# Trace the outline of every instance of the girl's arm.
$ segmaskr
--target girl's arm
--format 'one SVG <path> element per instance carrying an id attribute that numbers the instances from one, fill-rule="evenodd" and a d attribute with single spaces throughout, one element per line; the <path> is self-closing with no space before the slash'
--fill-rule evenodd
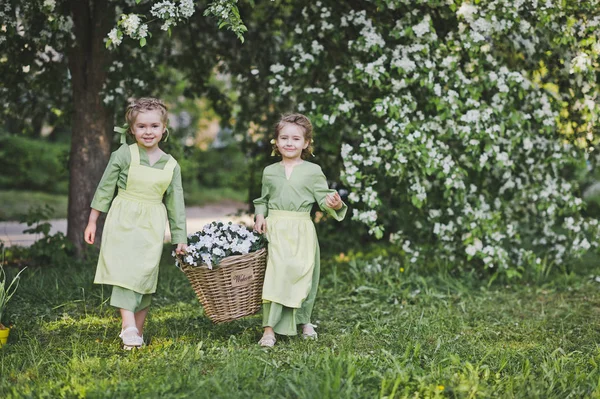
<path id="1" fill-rule="evenodd" d="M 265 172 L 263 171 L 262 181 L 261 186 L 261 196 L 253 201 L 255 208 L 255 219 L 254 230 L 261 234 L 266 233 L 266 222 L 265 218 L 268 213 L 268 208 L 269 192 L 268 187 L 267 180 L 265 176 Z"/>
<path id="2" fill-rule="evenodd" d="M 92 208 L 90 212 L 88 223 L 85 229 L 84 234 L 84 240 L 89 244 L 94 244 L 96 231 L 96 223 L 101 211 Z"/>
<path id="3" fill-rule="evenodd" d="M 168 218 L 171 236 L 171 241 L 173 244 L 177 244 L 176 253 L 180 254 L 184 253 L 187 247 L 187 230 L 186 223 L 185 206 L 181 176 L 181 169 L 179 165 L 174 168 L 173 177 L 170 184 L 165 193 L 164 200 Z"/>
<path id="4" fill-rule="evenodd" d="M 329 189 L 325 176 L 319 167 L 319 171 L 314 175 L 313 188 L 313 194 L 316 201 L 321 209 L 339 221 L 343 220 L 347 211 L 347 206 L 341 199 L 336 190 Z"/>
<path id="5" fill-rule="evenodd" d="M 87 225 L 84 231 L 84 240 L 89 244 L 95 243 L 96 226 L 97 220 L 101 212 L 107 212 L 114 197 L 120 172 L 130 164 L 130 155 L 128 145 L 122 145 L 119 149 L 112 153 L 102 177 L 95 192 L 91 205 L 91 209 Z"/>
<path id="6" fill-rule="evenodd" d="M 90 207 L 101 212 L 108 212 L 111 203 L 114 197 L 119 177 L 122 170 L 128 170 L 131 159 L 129 148 L 127 145 L 122 145 L 121 147 L 111 154 L 109 161 L 97 188 Z"/>

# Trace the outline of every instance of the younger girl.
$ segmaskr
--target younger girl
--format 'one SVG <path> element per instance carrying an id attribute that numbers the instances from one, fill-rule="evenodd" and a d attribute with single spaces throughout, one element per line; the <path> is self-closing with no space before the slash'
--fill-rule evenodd
<path id="1" fill-rule="evenodd" d="M 296 335 L 297 324 L 302 325 L 303 338 L 316 338 L 315 326 L 309 323 L 317 291 L 320 267 L 320 253 L 315 228 L 310 217 L 311 207 L 316 201 L 321 209 L 339 221 L 344 218 L 347 208 L 336 191 L 329 189 L 324 174 L 319 166 L 305 160 L 312 152 L 312 125 L 308 118 L 300 114 L 289 114 L 283 116 L 276 127 L 273 151 L 282 156 L 282 161 L 266 167 L 263 172 L 261 197 L 254 201 L 256 217 L 254 227 L 257 232 L 266 234 L 268 241 L 268 257 L 263 290 L 263 320 L 264 334 L 259 342 L 260 346 L 271 347 L 276 343 L 275 333 L 285 335 Z"/>
<path id="2" fill-rule="evenodd" d="M 110 304 L 120 309 L 122 320 L 121 337 L 125 350 L 143 345 L 143 329 L 152 294 L 156 291 L 159 263 L 162 251 L 167 217 L 169 222 L 172 243 L 177 244 L 176 253 L 183 253 L 187 246 L 186 221 L 180 168 L 175 159 L 161 150 L 158 145 L 166 131 L 167 121 L 167 108 L 160 100 L 153 98 L 142 98 L 129 105 L 126 112 L 127 130 L 137 142 L 128 146 L 124 144 L 111 155 L 109 162 L 92 201 L 89 221 L 84 233 L 86 243 L 94 244 L 96 229 L 96 222 L 101 212 L 108 212 L 102 238 L 99 258 L 94 283 L 113 285 Z M 112 201 L 116 186 L 119 194 Z"/>

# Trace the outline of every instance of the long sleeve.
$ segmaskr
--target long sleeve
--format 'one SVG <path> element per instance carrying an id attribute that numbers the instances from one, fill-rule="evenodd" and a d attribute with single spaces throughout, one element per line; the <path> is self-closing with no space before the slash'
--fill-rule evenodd
<path id="1" fill-rule="evenodd" d="M 171 240 L 172 244 L 187 243 L 187 230 L 186 223 L 185 206 L 181 175 L 181 169 L 178 164 L 173 171 L 173 177 L 170 184 L 165 193 L 164 198 L 164 202 L 167 212 L 171 235 Z"/>
<path id="2" fill-rule="evenodd" d="M 92 208 L 102 212 L 108 212 L 111 203 L 114 197 L 119 175 L 123 169 L 127 168 L 130 162 L 129 150 L 127 146 L 123 145 L 117 150 L 112 153 L 107 166 L 95 192 L 91 205 Z"/>
<path id="3" fill-rule="evenodd" d="M 313 192 L 315 200 L 318 204 L 321 209 L 322 210 L 330 215 L 338 221 L 343 220 L 346 214 L 347 210 L 347 206 L 344 202 L 343 205 L 339 210 L 335 210 L 326 206 L 325 199 L 327 194 L 334 193 L 336 190 L 329 189 L 325 176 L 319 168 L 319 172 L 314 175 Z"/>
<path id="4" fill-rule="evenodd" d="M 268 216 L 268 211 L 269 191 L 265 171 L 263 171 L 262 181 L 261 186 L 261 196 L 253 201 L 255 208 L 255 214 L 258 215 L 260 214 L 264 216 Z"/>

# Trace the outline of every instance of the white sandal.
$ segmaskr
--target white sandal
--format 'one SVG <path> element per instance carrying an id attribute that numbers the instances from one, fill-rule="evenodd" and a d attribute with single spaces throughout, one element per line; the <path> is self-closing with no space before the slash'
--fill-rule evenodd
<path id="1" fill-rule="evenodd" d="M 276 339 L 274 335 L 269 334 L 267 335 L 263 335 L 259 341 L 258 344 L 263 347 L 272 347 L 275 345 L 276 341 Z"/>
<path id="2" fill-rule="evenodd" d="M 134 348 L 140 348 L 143 344 L 143 338 L 139 336 L 139 330 L 135 327 L 131 326 L 126 328 L 122 330 L 119 336 L 122 340 L 123 344 L 123 349 L 127 350 L 131 350 Z"/>
<path id="3" fill-rule="evenodd" d="M 314 330 L 317 326 L 310 323 L 307 323 L 302 326 L 303 334 L 302 332 L 302 337 L 305 339 L 312 339 L 317 340 L 318 336 L 317 332 Z"/>

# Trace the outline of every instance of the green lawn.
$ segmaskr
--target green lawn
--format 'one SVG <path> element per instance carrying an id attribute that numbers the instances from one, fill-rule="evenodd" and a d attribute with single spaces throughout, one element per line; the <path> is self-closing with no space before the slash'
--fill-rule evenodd
<path id="1" fill-rule="evenodd" d="M 45 193 L 43 192 L 14 190 L 0 190 L 0 221 L 9 221 L 18 220 L 21 215 L 27 214 L 30 209 L 37 206 L 43 206 L 46 204 L 52 207 L 54 211 L 50 217 L 55 219 L 67 217 L 67 213 L 68 199 L 67 195 Z"/>
<path id="2" fill-rule="evenodd" d="M 271 351 L 256 346 L 261 333 L 259 315 L 217 326 L 204 317 L 187 280 L 166 254 L 161 265 L 160 282 L 147 325 L 148 346 L 136 352 L 123 352 L 118 345 L 119 319 L 107 302 L 107 291 L 92 285 L 94 265 L 28 269 L 17 296 L 10 304 L 8 319 L 15 325 L 8 344 L 0 350 L 0 391 L 3 397 L 100 397 L 281 398 L 393 398 L 468 397 L 573 398 L 600 396 L 600 354 L 598 324 L 600 305 L 599 283 L 589 276 L 595 272 L 587 270 L 585 276 L 569 275 L 557 276 L 537 286 L 525 284 L 491 286 L 467 276 L 460 279 L 444 275 L 424 276 L 389 259 L 340 263 L 326 258 L 314 318 L 318 325 L 319 341 L 305 341 L 298 337 L 281 338 Z M 385 272 L 373 272 L 381 263 Z"/>
<path id="3" fill-rule="evenodd" d="M 46 204 L 53 208 L 53 213 L 49 216 L 54 219 L 67 218 L 67 213 L 68 199 L 67 195 L 53 194 L 41 192 L 13 190 L 2 190 L 0 193 L 0 221 L 14 221 L 19 220 L 20 215 L 27 214 L 30 209 L 39 206 L 43 206 Z M 185 193 L 186 206 L 200 206 L 213 203 L 217 203 L 226 200 L 232 200 L 240 202 L 247 202 L 247 193 L 226 188 L 200 188 L 193 190 L 187 190 Z"/>
<path id="4" fill-rule="evenodd" d="M 199 188 L 192 190 L 186 190 L 184 193 L 186 206 L 199 206 L 221 202 L 225 200 L 231 200 L 239 202 L 246 202 L 248 199 L 248 194 L 244 191 L 240 191 L 229 188 Z"/>

